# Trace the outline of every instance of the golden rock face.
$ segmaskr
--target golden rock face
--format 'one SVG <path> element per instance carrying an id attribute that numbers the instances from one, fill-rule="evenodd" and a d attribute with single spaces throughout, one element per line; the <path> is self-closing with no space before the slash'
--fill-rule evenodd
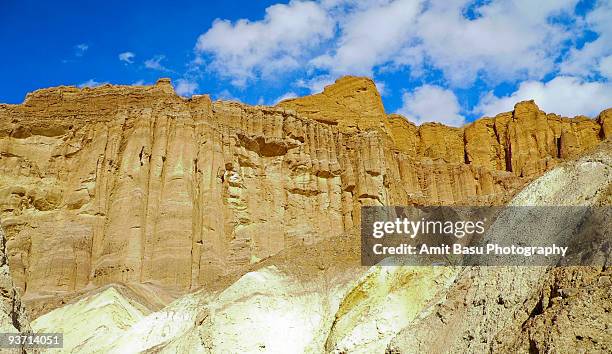
<path id="1" fill-rule="evenodd" d="M 104 86 L 92 89 L 62 87 L 40 90 L 30 94 L 22 105 L 0 105 L 0 218 L 7 237 L 8 258 L 15 284 L 26 299 L 68 293 L 115 282 L 146 283 L 182 292 L 208 285 L 222 275 L 245 270 L 251 264 L 294 245 L 315 243 L 358 227 L 361 205 L 460 204 L 484 205 L 504 203 L 527 182 L 564 160 L 591 148 L 610 134 L 610 111 L 604 111 L 597 121 L 585 118 L 568 119 L 541 112 L 533 102 L 518 103 L 514 111 L 478 121 L 458 129 L 431 122 L 418 127 L 396 115 L 386 115 L 372 80 L 350 77 L 340 79 L 320 94 L 281 102 L 277 107 L 253 107 L 234 102 L 212 101 L 206 96 L 181 99 L 166 79 L 153 86 Z"/>
<path id="2" fill-rule="evenodd" d="M 297 111 L 315 120 L 339 126 L 342 131 L 356 131 L 371 128 L 380 128 L 385 122 L 385 113 L 381 98 L 373 81 L 367 78 L 347 76 L 339 79 L 332 85 L 327 86 L 322 93 L 304 97 L 285 100 L 281 102 L 276 106 Z"/>
<path id="3" fill-rule="evenodd" d="M 11 277 L 8 261 L 5 236 L 0 226 L 0 331 L 7 333 L 15 333 L 31 331 L 29 318 L 26 310 L 22 303 L 20 294 L 16 290 Z"/>

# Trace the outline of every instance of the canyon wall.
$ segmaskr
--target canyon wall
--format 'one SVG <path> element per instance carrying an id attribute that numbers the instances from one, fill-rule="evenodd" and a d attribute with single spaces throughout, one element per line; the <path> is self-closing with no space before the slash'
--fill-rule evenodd
<path id="1" fill-rule="evenodd" d="M 2 229 L 0 226 L 0 332 L 7 333 L 27 332 L 31 331 L 29 318 L 26 310 L 22 303 L 20 295 L 14 285 L 8 263 L 6 244 L 6 239 Z M 22 352 L 21 348 L 14 348 L 16 352 Z M 1 353 L 8 349 L 0 349 Z"/>
<path id="2" fill-rule="evenodd" d="M 211 101 L 208 96 L 177 97 L 168 79 L 163 79 L 153 86 L 105 86 L 94 88 L 59 87 L 35 91 L 20 105 L 0 105 L 0 219 L 7 235 L 8 259 L 15 283 L 25 300 L 73 292 L 116 282 L 153 284 L 161 288 L 186 291 L 202 287 L 229 273 L 237 272 L 288 247 L 313 243 L 356 230 L 361 205 L 461 204 L 484 205 L 504 203 L 527 182 L 561 162 L 591 148 L 612 135 L 612 110 L 607 109 L 595 120 L 584 117 L 564 118 L 540 111 L 533 101 L 517 103 L 514 111 L 479 120 L 459 129 L 431 122 L 417 127 L 399 115 L 387 115 L 372 80 L 346 76 L 316 95 L 283 101 L 275 107 L 250 106 L 235 102 Z"/>
<path id="3" fill-rule="evenodd" d="M 151 312 L 134 293 L 114 284 L 97 290 L 35 319 L 30 326 L 37 332 L 64 332 L 64 351 L 76 353 L 290 353 L 516 353 L 591 353 L 610 352 L 612 344 L 609 328 L 612 307 L 608 241 L 612 229 L 609 205 L 612 200 L 612 143 L 608 140 L 578 159 L 562 163 L 527 185 L 508 203 L 515 206 L 527 205 L 554 206 L 588 205 L 608 211 L 602 216 L 600 232 L 593 232 L 581 215 L 559 208 L 546 219 L 535 223 L 528 210 L 509 209 L 498 218 L 488 235 L 490 241 L 504 244 L 516 234 L 512 230 L 528 230 L 525 235 L 572 249 L 575 241 L 587 246 L 571 253 L 594 266 L 588 267 L 527 267 L 523 266 L 479 267 L 365 267 L 360 265 L 360 238 L 357 234 L 333 237 L 312 245 L 302 245 L 286 249 L 250 267 L 246 273 L 187 294 L 161 309 Z"/>

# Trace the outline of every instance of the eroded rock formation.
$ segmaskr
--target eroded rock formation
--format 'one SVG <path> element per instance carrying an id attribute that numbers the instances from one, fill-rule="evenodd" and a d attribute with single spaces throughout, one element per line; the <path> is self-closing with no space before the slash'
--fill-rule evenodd
<path id="1" fill-rule="evenodd" d="M 560 268 L 541 267 L 363 267 L 359 265 L 359 239 L 357 235 L 346 234 L 309 245 L 302 245 L 286 249 L 250 267 L 245 275 L 227 279 L 182 297 L 160 310 L 148 313 L 130 304 L 134 299 L 130 293 L 104 290 L 52 311 L 34 321 L 31 327 L 43 331 L 66 331 L 66 351 L 78 353 L 102 352 L 109 353 L 224 353 L 228 352 L 301 353 L 430 353 L 537 352 L 574 353 L 609 352 L 612 345 L 609 335 L 611 282 L 609 266 Z M 607 142 L 587 156 L 558 166 L 530 184 L 510 202 L 514 205 L 609 205 L 612 197 L 612 144 Z M 535 236 L 562 243 L 557 227 L 550 227 L 565 216 L 562 212 L 538 224 L 521 217 L 502 218 L 500 225 L 504 231 L 529 226 Z M 493 240 L 503 239 L 510 232 L 492 232 Z M 569 218 L 568 223 L 575 227 L 581 221 Z"/>
<path id="2" fill-rule="evenodd" d="M 5 333 L 9 333 L 30 332 L 30 327 L 29 318 L 26 310 L 22 303 L 20 294 L 15 287 L 11 275 L 9 267 L 6 246 L 6 239 L 1 226 L 0 228 L 0 332 Z M 7 349 L 0 349 L 2 352 Z M 13 350 L 18 350 L 14 348 Z"/>
<path id="3" fill-rule="evenodd" d="M 93 88 L 58 87 L 31 92 L 22 105 L 0 105 L 0 216 L 7 235 L 8 259 L 16 286 L 37 312 L 46 312 L 45 304 L 58 296 L 114 283 L 145 283 L 171 291 L 187 291 L 209 285 L 221 276 L 246 270 L 248 266 L 291 246 L 314 243 L 350 231 L 358 227 L 360 205 L 461 204 L 502 204 L 528 181 L 561 162 L 591 148 L 611 135 L 611 110 L 604 111 L 596 120 L 580 117 L 571 119 L 544 113 L 531 101 L 518 103 L 514 111 L 482 119 L 459 129 L 432 123 L 416 126 L 398 115 L 386 115 L 376 88 L 370 79 L 344 77 L 317 95 L 284 101 L 275 107 L 249 106 L 235 102 L 211 101 L 208 96 L 177 97 L 168 79 L 151 86 L 105 86 Z"/>

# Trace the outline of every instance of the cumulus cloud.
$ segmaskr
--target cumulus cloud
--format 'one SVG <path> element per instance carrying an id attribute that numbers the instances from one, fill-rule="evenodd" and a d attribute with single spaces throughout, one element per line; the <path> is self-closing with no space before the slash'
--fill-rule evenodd
<path id="1" fill-rule="evenodd" d="M 161 71 L 171 71 L 163 65 L 160 63 L 165 59 L 165 55 L 157 55 L 152 58 L 149 59 L 144 62 L 145 67 L 149 69 Z"/>
<path id="2" fill-rule="evenodd" d="M 594 41 L 587 43 L 580 49 L 575 48 L 571 48 L 567 57 L 561 65 L 561 74 L 578 75 L 584 77 L 592 77 L 598 73 L 604 77 L 612 79 L 612 42 L 612 27 L 611 23 L 612 13 L 612 2 L 608 1 L 601 1 L 595 9 L 586 15 L 585 22 L 587 27 L 599 35 Z"/>
<path id="3" fill-rule="evenodd" d="M 252 21 L 241 19 L 234 23 L 224 20 L 216 19 L 209 30 L 198 38 L 196 46 L 197 54 L 210 56 L 209 70 L 213 70 L 222 76 L 231 78 L 233 85 L 244 86 L 248 80 L 260 76 L 270 78 L 275 75 L 293 70 L 302 66 L 308 54 L 325 40 L 331 38 L 334 33 L 334 22 L 327 12 L 318 3 L 298 1 L 292 1 L 288 4 L 279 4 L 267 7 L 264 19 L 259 21 Z"/>
<path id="4" fill-rule="evenodd" d="M 548 82 L 530 81 L 523 82 L 515 92 L 508 96 L 498 97 L 491 92 L 487 94 L 474 111 L 490 116 L 500 112 L 511 111 L 515 103 L 524 100 L 534 99 L 541 109 L 548 112 L 552 112 L 571 117 L 578 115 L 596 116 L 602 110 L 608 108 L 612 102 L 612 84 L 608 82 L 602 82 L 586 81 L 582 78 L 566 76 L 559 76 Z"/>
<path id="5" fill-rule="evenodd" d="M 107 82 L 98 82 L 94 80 L 96 79 L 90 79 L 78 85 L 79 88 L 83 88 L 87 87 L 91 88 L 101 86 L 109 83 Z"/>
<path id="6" fill-rule="evenodd" d="M 306 88 L 312 93 L 317 93 L 340 76 L 346 74 L 373 76 L 375 80 L 399 73 L 406 74 L 406 85 L 416 81 L 420 84 L 431 83 L 432 77 L 439 86 L 424 85 L 405 95 L 402 110 L 418 122 L 433 119 L 444 119 L 455 126 L 464 123 L 462 111 L 452 90 L 460 88 L 488 91 L 503 83 L 523 83 L 522 90 L 503 98 L 487 94 L 477 108 L 482 111 L 497 104 L 495 111 L 511 109 L 510 101 L 523 94 L 527 87 L 541 87 L 533 93 L 551 92 L 554 88 L 563 93 L 562 86 L 580 87 L 600 94 L 599 89 L 608 87 L 607 81 L 612 79 L 612 27 L 609 20 L 612 15 L 612 2 L 599 0 L 585 16 L 576 14 L 577 0 L 509 0 L 487 1 L 461 0 L 436 1 L 422 0 L 330 0 L 308 1 L 293 0 L 286 4 L 268 6 L 263 20 L 253 21 L 244 19 L 236 21 L 217 19 L 196 43 L 194 65 L 229 80 L 234 86 L 243 87 L 251 80 L 290 80 L 294 88 Z M 414 101 L 418 95 L 431 97 L 445 105 L 430 108 L 434 115 L 447 117 L 428 117 L 419 107 L 428 105 Z M 595 40 L 579 48 L 580 38 L 588 31 L 596 32 Z M 568 108 L 570 103 L 564 101 L 565 113 L 592 113 L 592 109 L 580 112 Z M 553 74 L 562 76 L 547 83 L 540 82 Z M 381 94 L 389 94 L 384 85 L 377 82 Z"/>
<path id="7" fill-rule="evenodd" d="M 127 52 L 120 53 L 118 56 L 119 60 L 124 62 L 128 64 L 132 64 L 134 62 L 133 60 L 135 56 L 136 55 L 132 52 L 127 51 Z"/>
<path id="8" fill-rule="evenodd" d="M 602 58 L 599 62 L 599 64 L 598 69 L 601 75 L 608 78 L 608 79 L 612 80 L 612 55 Z"/>
<path id="9" fill-rule="evenodd" d="M 361 8 L 346 16 L 346 20 L 341 22 L 341 34 L 338 40 L 338 46 L 330 52 L 312 59 L 311 64 L 317 67 L 327 69 L 334 75 L 344 74 L 363 75 L 372 75 L 373 66 L 384 63 L 394 56 L 405 41 L 410 39 L 415 27 L 415 22 L 421 6 L 419 1 L 411 0 L 399 0 L 386 3 L 375 2 Z"/>
<path id="10" fill-rule="evenodd" d="M 412 92 L 405 92 L 402 99 L 402 107 L 396 112 L 405 116 L 411 121 L 418 125 L 427 122 L 440 122 L 447 125 L 454 126 L 462 126 L 465 122 L 465 118 L 460 114 L 461 108 L 455 95 L 452 91 L 435 85 L 424 85 L 417 88 Z"/>
<path id="11" fill-rule="evenodd" d="M 183 96 L 191 96 L 198 89 L 198 85 L 196 82 L 185 79 L 180 79 L 176 81 L 175 90 L 178 95 Z"/>
<path id="12" fill-rule="evenodd" d="M 419 43 L 413 49 L 413 53 L 421 51 L 434 67 L 441 69 L 449 82 L 456 86 L 469 86 L 481 74 L 489 80 L 496 82 L 521 78 L 540 78 L 553 69 L 556 58 L 564 41 L 572 38 L 573 32 L 550 19 L 555 16 L 573 11 L 576 1 L 572 0 L 562 1 L 540 1 L 536 4 L 525 1 L 496 1 L 471 9 L 474 13 L 470 19 L 465 12 L 470 2 L 466 1 L 452 1 L 434 2 L 417 20 L 417 36 Z M 399 61 L 406 59 L 406 64 L 414 64 L 414 57 L 399 58 Z"/>
<path id="13" fill-rule="evenodd" d="M 208 68 L 240 86 L 250 79 L 259 78 L 269 79 L 306 66 L 305 73 L 308 78 L 315 71 L 315 76 L 328 75 L 336 77 L 342 74 L 375 75 L 378 70 L 393 70 L 409 66 L 413 75 L 424 73 L 432 67 L 441 70 L 450 85 L 465 87 L 471 85 L 480 75 L 493 82 L 524 79 L 540 79 L 555 68 L 562 46 L 576 37 L 576 31 L 556 18 L 573 13 L 577 0 L 540 1 L 536 4 L 524 0 L 475 3 L 471 0 L 455 0 L 432 2 L 421 0 L 366 0 L 358 2 L 345 0 L 295 1 L 285 4 L 279 4 L 268 7 L 264 19 L 258 21 L 240 20 L 234 23 L 217 19 L 209 30 L 200 36 L 196 45 L 196 55 L 208 54 Z M 605 15 L 591 14 L 590 23 L 595 27 Z"/>

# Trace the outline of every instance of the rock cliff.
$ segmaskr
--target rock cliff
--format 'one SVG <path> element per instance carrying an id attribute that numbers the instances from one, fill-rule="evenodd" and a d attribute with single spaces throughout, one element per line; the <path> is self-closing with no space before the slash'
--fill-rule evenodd
<path id="1" fill-rule="evenodd" d="M 77 353 L 103 352 L 108 353 L 228 353 L 428 353 L 539 352 L 550 353 L 609 352 L 612 345 L 609 334 L 611 291 L 609 260 L 603 259 L 604 266 L 592 267 L 393 267 L 362 267 L 359 263 L 359 236 L 349 233 L 307 246 L 300 245 L 286 249 L 250 267 L 245 275 L 226 278 L 214 285 L 184 296 L 158 311 L 150 312 L 135 304 L 135 297 L 128 292 L 109 289 L 91 294 L 37 318 L 31 326 L 38 331 L 65 331 L 65 351 Z M 612 178 L 612 144 L 608 141 L 588 155 L 556 167 L 526 187 L 510 202 L 514 205 L 610 205 Z M 511 228 L 530 227 L 537 236 L 560 242 L 557 228 L 549 226 L 565 216 L 561 211 L 550 220 L 536 224 L 525 218 L 502 219 L 500 224 Z M 507 232 L 494 232 L 491 237 L 506 237 Z M 570 224 L 579 227 L 580 221 L 568 217 Z"/>
<path id="2" fill-rule="evenodd" d="M 346 76 L 316 95 L 283 101 L 275 107 L 251 106 L 233 102 L 213 101 L 207 96 L 177 97 L 168 79 L 151 86 L 103 86 L 95 88 L 56 87 L 32 92 L 21 105 L 0 105 L 0 219 L 7 235 L 8 260 L 16 287 L 37 314 L 68 301 L 64 297 L 112 283 L 147 284 L 168 297 L 209 285 L 227 274 L 242 274 L 249 266 L 292 246 L 315 243 L 356 229 L 361 205 L 460 204 L 484 205 L 504 203 L 526 183 L 563 161 L 579 155 L 612 135 L 612 110 L 603 111 L 596 120 L 584 117 L 566 118 L 540 111 L 533 101 L 517 103 L 514 110 L 455 129 L 431 122 L 417 127 L 399 115 L 387 115 L 372 80 Z"/>
<path id="3" fill-rule="evenodd" d="M 21 300 L 20 294 L 14 285 L 8 263 L 6 244 L 6 239 L 1 226 L 0 229 L 0 333 L 9 333 L 30 332 L 30 322 L 28 314 Z M 2 353 L 11 351 L 14 352 L 25 352 L 24 348 L 19 348 L 7 349 L 0 349 Z"/>

